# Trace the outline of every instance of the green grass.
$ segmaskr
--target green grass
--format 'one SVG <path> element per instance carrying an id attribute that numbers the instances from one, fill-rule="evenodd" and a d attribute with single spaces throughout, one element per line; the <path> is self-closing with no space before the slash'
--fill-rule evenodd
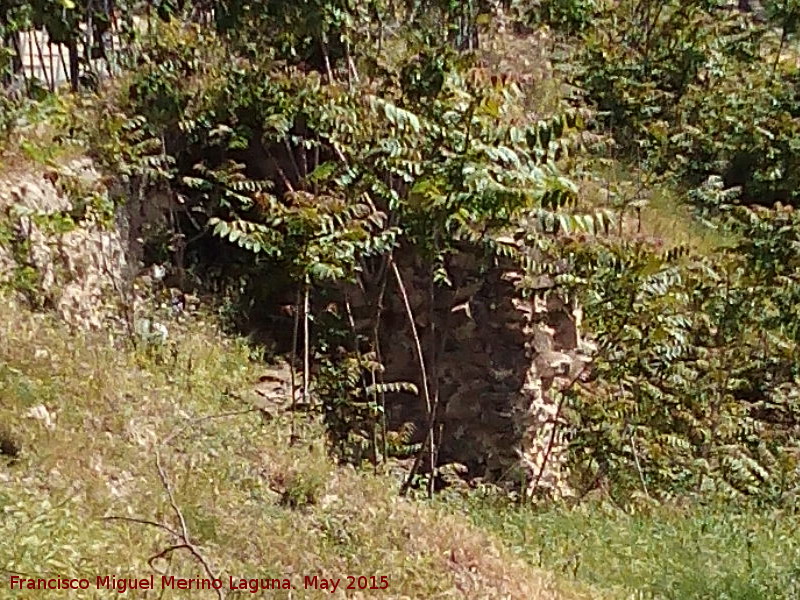
<path id="1" fill-rule="evenodd" d="M 32 164 L 47 166 L 66 163 L 71 159 L 83 156 L 85 150 L 72 134 L 71 129 L 75 125 L 77 116 L 81 108 L 78 100 L 70 95 L 60 94 L 48 94 L 38 101 L 27 100 L 18 106 L 14 106 L 9 115 L 3 115 L 14 122 L 7 131 L 0 131 L 0 173 L 10 174 L 16 170 L 25 170 Z"/>
<path id="2" fill-rule="evenodd" d="M 268 369 L 242 340 L 225 337 L 209 316 L 171 317 L 168 312 L 154 315 L 170 329 L 166 344 L 134 347 L 124 335 L 75 333 L 48 314 L 36 313 L 0 294 L 0 482 L 0 598 L 118 598 L 118 592 L 95 589 L 95 576 L 148 577 L 156 568 L 169 575 L 194 578 L 203 574 L 203 565 L 184 548 L 147 562 L 180 541 L 158 524 L 179 530 L 178 506 L 193 544 L 219 577 L 290 577 L 294 592 L 271 590 L 252 597 L 287 598 L 331 598 L 330 592 L 303 589 L 304 575 L 388 577 L 388 590 L 348 592 L 350 598 L 516 598 L 522 600 L 563 600 L 583 598 L 549 574 L 521 561 L 465 519 L 433 505 L 398 498 L 398 482 L 391 478 L 338 467 L 328 458 L 320 425 L 310 418 L 297 417 L 300 441 L 289 446 L 290 417 L 277 402 L 269 417 L 251 409 L 256 399 L 254 386 Z M 7 587 L 12 573 L 32 577 L 85 577 L 94 583 L 87 592 L 44 591 L 13 593 Z M 167 590 L 164 596 L 128 591 L 126 598 L 216 598 L 213 592 Z M 51 417 L 51 425 L 33 415 L 43 407 Z"/>
<path id="3" fill-rule="evenodd" d="M 614 592 L 613 597 L 622 599 L 681 600 L 791 600 L 800 598 L 800 516 L 786 512 L 726 507 L 655 507 L 628 512 L 594 503 L 571 509 L 565 507 L 540 510 L 473 500 L 468 509 L 475 524 L 493 531 L 528 562 L 579 582 Z"/>
<path id="4" fill-rule="evenodd" d="M 647 206 L 642 210 L 642 229 L 645 234 L 658 239 L 664 240 L 668 246 L 686 246 L 702 254 L 710 254 L 724 247 L 731 245 L 733 241 L 730 234 L 705 224 L 695 217 L 690 206 L 683 203 L 677 195 L 675 191 L 667 187 L 658 187 L 653 190 Z"/>

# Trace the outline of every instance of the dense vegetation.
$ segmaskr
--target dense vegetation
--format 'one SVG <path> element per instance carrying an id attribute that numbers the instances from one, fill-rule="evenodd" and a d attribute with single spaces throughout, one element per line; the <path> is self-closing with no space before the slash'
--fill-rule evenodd
<path id="1" fill-rule="evenodd" d="M 415 252 L 427 266 L 432 294 L 448 283 L 448 257 L 466 245 L 484 247 L 487 267 L 498 256 L 508 256 L 536 272 L 564 257 L 570 266 L 557 281 L 581 300 L 599 347 L 591 383 L 570 388 L 565 411 L 575 426 L 571 445 L 576 483 L 583 494 L 605 483 L 621 495 L 748 494 L 775 501 L 792 500 L 797 483 L 793 439 L 797 423 L 798 221 L 792 209 L 796 123 L 793 3 L 767 4 L 767 22 L 714 2 L 586 2 L 556 0 L 499 9 L 459 4 L 222 3 L 214 6 L 157 5 L 156 35 L 130 29 L 131 46 L 118 60 L 135 68 L 90 104 L 104 116 L 99 123 L 84 111 L 66 118 L 74 135 L 110 169 L 129 174 L 133 186 L 167 185 L 183 206 L 172 232 L 164 232 L 151 249 L 153 258 L 173 257 L 182 278 L 198 285 L 210 272 L 241 283 L 241 298 L 252 304 L 264 301 L 264 278 L 298 286 L 297 310 L 307 322 L 315 301 L 338 289 L 325 282 L 355 281 L 377 300 L 394 281 L 392 266 L 396 250 Z M 405 382 L 364 383 L 380 380 L 379 339 L 351 339 L 347 315 L 325 316 L 313 333 L 327 418 L 334 438 L 371 446 L 374 461 L 382 391 Z M 498 69 L 477 41 L 494 36 L 501 21 L 524 27 L 552 26 L 557 70 L 536 80 Z M 638 236 L 631 231 L 654 188 L 670 190 L 674 204 L 686 202 L 723 243 L 711 249 Z M 58 24 L 40 21 L 50 5 L 14 5 L 4 28 L 40 25 L 52 31 L 90 18 L 78 7 L 64 5 Z M 579 93 L 550 104 L 535 92 L 542 79 L 559 77 L 575 85 Z M 541 253 L 535 262 L 503 241 L 510 233 Z M 610 180 L 603 164 L 628 165 L 628 181 Z M 330 362 L 325 349 L 344 345 L 350 358 Z M 434 380 L 420 394 L 433 398 Z"/>
<path id="2" fill-rule="evenodd" d="M 678 260 L 664 260 L 663 251 L 646 242 L 608 241 L 576 247 L 578 281 L 571 283 L 584 299 L 591 325 L 601 344 L 594 387 L 575 394 L 574 417 L 580 425 L 574 441 L 575 458 L 588 466 L 589 488 L 608 477 L 644 494 L 669 495 L 738 491 L 772 500 L 794 502 L 794 449 L 797 419 L 797 218 L 793 208 L 796 185 L 792 179 L 797 120 L 794 53 L 790 42 L 797 19 L 793 3 L 766 3 L 767 22 L 718 2 L 658 2 L 616 3 L 550 2 L 543 17 L 566 35 L 569 60 L 567 73 L 598 111 L 598 126 L 613 137 L 615 158 L 632 164 L 639 174 L 636 192 L 618 194 L 616 205 L 639 212 L 648 195 L 642 182 L 675 188 L 701 221 L 721 234 L 718 248 L 691 249 Z"/>
<path id="3" fill-rule="evenodd" d="M 591 376 L 564 391 L 563 414 L 568 418 L 572 482 L 580 499 L 600 492 L 616 503 L 718 499 L 794 508 L 800 488 L 797 439 L 800 416 L 800 219 L 797 212 L 800 166 L 800 71 L 795 43 L 800 7 L 795 1 L 769 0 L 757 14 L 715 0 L 548 0 L 491 4 L 482 2 L 268 2 L 156 2 L 145 27 L 129 18 L 119 77 L 73 97 L 31 105 L 26 99 L 0 95 L 0 126 L 5 146 L 44 161 L 51 155 L 19 133 L 42 110 L 61 133 L 47 144 L 79 147 L 134 189 L 166 189 L 180 205 L 169 230 L 154 233 L 147 250 L 152 261 L 170 261 L 183 287 L 227 289 L 235 321 L 243 322 L 281 291 L 289 291 L 294 307 L 294 343 L 305 330 L 304 369 L 317 365 L 314 391 L 319 398 L 332 448 L 341 459 L 388 461 L 382 392 L 404 388 L 426 399 L 430 420 L 425 442 L 411 454 L 435 456 L 437 408 L 435 353 L 440 338 L 418 340 L 423 389 L 404 381 L 383 381 L 380 348 L 380 309 L 374 315 L 374 336 L 355 335 L 344 284 L 357 285 L 380 306 L 384 293 L 405 293 L 395 259 L 410 254 L 422 265 L 431 299 L 450 284 L 451 257 L 468 248 L 482 256 L 484 269 L 504 259 L 526 271 L 523 286 L 545 270 L 555 277 L 559 291 L 577 298 L 585 313 L 585 329 L 598 343 Z M 0 1 L 0 38 L 34 25 L 71 44 L 80 24 L 104 22 L 70 1 L 31 3 Z M 521 56 L 545 39 L 552 66 L 528 73 Z M 680 224 L 687 235 L 667 235 L 649 228 L 656 217 Z M 520 56 L 496 55 L 497 40 L 513 41 Z M 15 62 L 0 54 L 0 68 L 11 74 Z M 735 597 L 763 597 L 757 585 Z M 120 6 L 126 18 L 146 10 Z M 348 310 L 322 311 L 332 301 Z"/>

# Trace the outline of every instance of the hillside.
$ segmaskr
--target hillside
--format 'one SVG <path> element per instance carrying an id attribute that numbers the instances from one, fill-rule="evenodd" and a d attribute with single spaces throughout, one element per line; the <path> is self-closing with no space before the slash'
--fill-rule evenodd
<path id="1" fill-rule="evenodd" d="M 800 454 L 800 3 L 793 0 L 526 0 L 457 2 L 405 0 L 157 0 L 120 4 L 79 0 L 0 0 L 0 455 L 3 594 L 59 597 L 70 590 L 13 590 L 23 576 L 86 577 L 84 597 L 289 597 L 645 598 L 655 600 L 791 600 L 798 596 Z M 225 589 L 202 589 L 218 577 Z"/>
<path id="2" fill-rule="evenodd" d="M 158 314 L 170 333 L 164 342 L 131 348 L 105 335 L 77 334 L 52 317 L 35 314 L 4 295 L 0 319 L 0 383 L 3 462 L 0 472 L 0 562 L 4 567 L 2 598 L 59 598 L 76 593 L 62 590 L 13 592 L 9 578 L 86 578 L 91 583 L 82 598 L 118 597 L 112 579 L 97 586 L 97 578 L 136 579 L 155 577 L 156 593 L 129 589 L 124 597 L 213 598 L 216 592 L 171 588 L 159 596 L 161 574 L 185 579 L 216 577 L 250 592 L 250 580 L 289 579 L 294 591 L 270 589 L 263 597 L 464 598 L 569 599 L 587 597 L 564 590 L 552 576 L 512 558 L 498 541 L 442 509 L 397 498 L 397 480 L 336 467 L 326 456 L 320 424 L 297 419 L 298 440 L 291 446 L 285 367 L 265 365 L 243 341 L 223 335 L 209 316 Z M 305 589 L 305 577 L 342 579 L 338 591 Z M 357 590 L 362 575 L 373 589 Z M 344 591 L 353 575 L 355 590 Z"/>

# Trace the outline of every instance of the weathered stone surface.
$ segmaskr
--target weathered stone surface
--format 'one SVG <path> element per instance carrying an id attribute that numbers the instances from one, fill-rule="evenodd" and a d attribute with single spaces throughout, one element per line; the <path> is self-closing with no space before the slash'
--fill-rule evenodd
<path id="1" fill-rule="evenodd" d="M 81 158 L 63 166 L 58 171 L 28 172 L 0 179 L 0 209 L 7 224 L 15 228 L 16 241 L 25 252 L 25 257 L 18 256 L 8 247 L 0 247 L 0 281 L 9 281 L 21 260 L 37 272 L 37 285 L 43 305 L 51 306 L 67 323 L 84 328 L 97 329 L 102 328 L 104 319 L 117 309 L 109 303 L 119 296 L 113 292 L 119 289 L 126 275 L 128 264 L 126 239 L 117 227 L 105 228 L 97 224 L 89 224 L 61 233 L 48 231 L 38 223 L 50 216 L 72 209 L 74 201 L 56 185 L 59 178 L 68 178 L 85 193 L 106 193 L 90 160 Z"/>
<path id="2" fill-rule="evenodd" d="M 437 289 L 435 306 L 431 308 L 428 281 L 420 267 L 407 260 L 401 271 L 426 361 L 429 379 L 434 382 L 431 398 L 439 391 L 441 431 L 440 464 L 456 463 L 463 466 L 462 475 L 494 482 L 512 478 L 518 484 L 520 469 L 527 474 L 529 495 L 568 495 L 563 419 L 560 414 L 558 390 L 574 383 L 589 362 L 588 346 L 582 349 L 579 309 L 543 286 L 553 286 L 552 280 L 542 281 L 543 290 L 532 299 L 523 298 L 516 285 L 522 280 L 521 272 L 500 265 L 486 273 L 479 272 L 476 258 L 465 251 L 454 256 L 447 269 L 454 287 Z M 384 332 L 382 351 L 387 381 L 412 381 L 422 390 L 420 370 L 405 305 L 398 289 L 389 289 L 384 300 Z M 424 440 L 428 416 L 424 397 L 403 393 L 387 395 L 387 415 L 390 427 L 400 429 L 405 423 L 413 423 L 415 444 Z M 356 312 L 370 301 L 356 290 L 349 291 Z"/>

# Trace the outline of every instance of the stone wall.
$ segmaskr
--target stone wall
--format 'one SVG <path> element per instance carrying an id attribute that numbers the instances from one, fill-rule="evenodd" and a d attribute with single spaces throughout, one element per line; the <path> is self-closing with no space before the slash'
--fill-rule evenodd
<path id="1" fill-rule="evenodd" d="M 75 199 L 64 191 L 63 182 L 68 180 L 77 193 L 88 195 L 108 193 L 90 159 L 77 159 L 56 169 L 28 169 L 14 173 L 6 173 L 0 180 L 0 223 L 10 236 L 0 246 L 0 284 L 14 280 L 23 268 L 33 269 L 37 281 L 28 282 L 35 285 L 36 304 L 51 308 L 69 324 L 85 329 L 102 329 L 108 317 L 118 312 L 119 291 L 126 280 L 128 267 L 128 245 L 123 231 L 116 227 L 104 227 L 94 223 L 62 230 L 46 223 L 73 210 Z"/>
<path id="2" fill-rule="evenodd" d="M 465 252 L 453 257 L 448 267 L 452 288 L 438 287 L 432 308 L 428 274 L 418 265 L 400 259 L 401 271 L 418 333 L 426 357 L 429 379 L 438 381 L 441 444 L 438 464 L 458 463 L 465 466 L 469 478 L 518 483 L 523 476 L 529 483 L 528 494 L 569 495 L 565 463 L 564 428 L 557 424 L 558 398 L 554 391 L 569 385 L 586 370 L 591 346 L 580 337 L 580 310 L 551 291 L 552 283 L 545 277 L 538 282 L 540 290 L 533 298 L 525 299 L 517 287 L 523 275 L 509 266 L 497 266 L 482 273 L 475 255 Z M 402 295 L 396 285 L 385 293 L 381 345 L 386 381 L 411 381 L 423 390 L 416 348 Z M 428 416 L 423 394 L 398 393 L 387 396 L 388 427 L 398 430 L 410 422 L 414 427 L 414 443 L 423 442 Z M 357 322 L 366 324 L 375 302 L 353 292 Z M 550 446 L 549 456 L 542 471 L 542 464 Z"/>

